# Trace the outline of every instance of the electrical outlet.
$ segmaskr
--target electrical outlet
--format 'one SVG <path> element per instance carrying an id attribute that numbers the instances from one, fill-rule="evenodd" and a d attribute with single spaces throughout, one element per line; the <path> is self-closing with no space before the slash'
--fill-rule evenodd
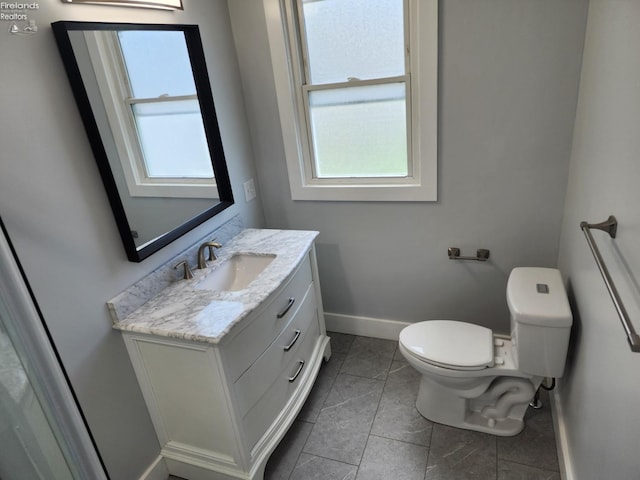
<path id="1" fill-rule="evenodd" d="M 243 184 L 245 196 L 246 201 L 249 202 L 253 200 L 256 196 L 256 193 L 254 181 L 252 178 L 243 183 Z"/>

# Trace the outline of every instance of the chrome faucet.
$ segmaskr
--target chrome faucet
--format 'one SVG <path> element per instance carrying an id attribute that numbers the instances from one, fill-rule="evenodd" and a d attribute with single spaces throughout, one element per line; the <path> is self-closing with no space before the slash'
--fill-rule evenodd
<path id="1" fill-rule="evenodd" d="M 212 261 L 216 259 L 216 257 L 213 248 L 220 248 L 223 246 L 219 243 L 214 241 L 208 241 L 210 242 L 205 242 L 201 245 L 198 250 L 197 267 L 199 269 L 203 269 L 207 267 L 207 265 L 204 256 L 204 251 L 207 247 L 209 250 L 209 256 L 208 261 Z"/>

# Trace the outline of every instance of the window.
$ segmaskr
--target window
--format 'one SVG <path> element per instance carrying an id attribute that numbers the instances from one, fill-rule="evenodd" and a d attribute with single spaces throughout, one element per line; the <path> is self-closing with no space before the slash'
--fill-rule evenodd
<path id="1" fill-rule="evenodd" d="M 264 0 L 291 191 L 293 200 L 328 200 L 417 201 L 436 200 L 437 42 L 437 0 Z"/>
<path id="2" fill-rule="evenodd" d="M 84 34 L 102 100 L 129 191 L 132 196 L 217 198 L 218 194 L 187 47 L 183 32 L 167 31 L 124 30 L 120 31 L 92 31 Z"/>

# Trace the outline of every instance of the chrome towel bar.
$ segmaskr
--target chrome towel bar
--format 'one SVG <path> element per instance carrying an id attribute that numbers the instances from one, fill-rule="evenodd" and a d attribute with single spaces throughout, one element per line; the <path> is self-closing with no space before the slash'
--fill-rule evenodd
<path id="1" fill-rule="evenodd" d="M 632 352 L 640 352 L 640 337 L 635 330 L 626 310 L 621 300 L 617 290 L 591 233 L 591 229 L 597 229 L 607 232 L 611 238 L 615 238 L 617 233 L 617 220 L 612 214 L 606 221 L 595 224 L 590 224 L 584 221 L 580 223 L 580 227 L 584 234 L 604 281 L 627 336 Z"/>

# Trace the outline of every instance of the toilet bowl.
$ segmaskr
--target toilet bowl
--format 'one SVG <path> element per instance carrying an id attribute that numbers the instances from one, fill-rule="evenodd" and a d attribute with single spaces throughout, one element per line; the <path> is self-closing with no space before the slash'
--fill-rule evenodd
<path id="1" fill-rule="evenodd" d="M 564 367 L 572 317 L 559 270 L 543 268 L 515 268 L 510 275 L 507 287 L 507 300 L 511 314 L 511 337 L 494 334 L 491 329 L 474 324 L 450 320 L 431 320 L 413 324 L 400 331 L 399 350 L 404 357 L 422 376 L 416 403 L 417 410 L 428 419 L 442 424 L 504 436 L 517 435 L 524 426 L 523 418 L 529 403 L 544 377 L 561 377 Z"/>

